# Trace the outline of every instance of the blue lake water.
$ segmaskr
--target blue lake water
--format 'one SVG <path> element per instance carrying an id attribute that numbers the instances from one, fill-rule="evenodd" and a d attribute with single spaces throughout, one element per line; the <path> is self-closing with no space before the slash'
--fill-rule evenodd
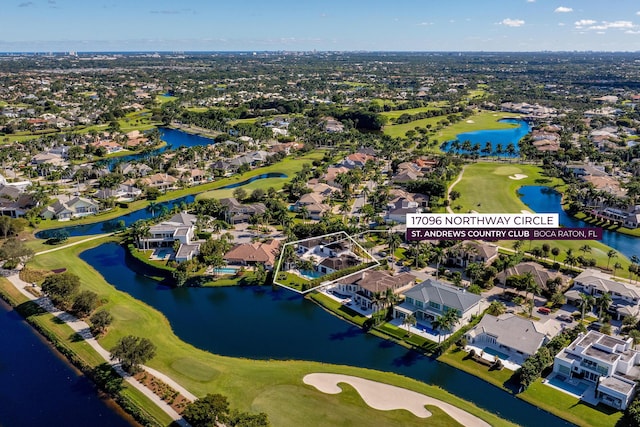
<path id="1" fill-rule="evenodd" d="M 135 211 L 110 220 L 84 225 L 71 225 L 54 229 L 41 231 L 35 234 L 36 238 L 46 239 L 52 236 L 56 231 L 65 230 L 71 236 L 81 236 L 98 234 L 113 231 L 113 227 L 123 220 L 126 227 L 141 219 L 147 219 L 161 215 L 164 212 L 184 203 L 194 203 L 196 195 L 190 195 L 169 201 L 157 203 L 153 210 L 148 208 Z M 239 187 L 258 180 L 270 178 L 286 178 L 287 174 L 270 172 L 269 173 L 258 175 L 242 181 L 217 188 L 220 189 L 229 189 Z"/>
<path id="2" fill-rule="evenodd" d="M 526 121 L 514 119 L 504 119 L 499 122 L 518 124 L 518 126 L 510 129 L 492 130 L 482 130 L 462 133 L 455 136 L 460 143 L 468 140 L 473 145 L 480 144 L 480 150 L 484 149 L 487 142 L 490 142 L 492 146 L 492 156 L 499 155 L 495 153 L 498 144 L 501 144 L 503 150 L 505 150 L 508 144 L 512 143 L 515 147 L 515 152 L 514 156 L 517 156 L 519 151 L 518 142 L 532 130 Z M 447 141 L 440 147 L 444 151 L 455 152 L 459 154 L 470 154 L 471 152 L 460 149 L 456 151 L 452 149 L 451 144 L 454 141 Z M 508 153 L 501 153 L 499 157 L 509 157 Z M 480 156 L 486 156 L 486 154 L 479 152 Z"/>
<path id="3" fill-rule="evenodd" d="M 80 254 L 81 258 L 95 268 L 112 285 L 157 309 L 167 317 L 174 332 L 183 340 L 210 352 L 223 355 L 259 359 L 296 359 L 357 366 L 398 373 L 441 387 L 490 411 L 524 426 L 567 426 L 571 424 L 541 410 L 473 376 L 385 340 L 377 338 L 330 314 L 315 304 L 290 291 L 268 287 L 192 288 L 168 288 L 127 268 L 124 249 L 116 244 L 105 244 Z M 232 327 L 219 327 L 229 323 L 233 318 Z"/>
<path id="4" fill-rule="evenodd" d="M 523 186 L 518 191 L 519 196 L 523 202 L 534 211 L 538 213 L 558 213 L 560 224 L 567 227 L 592 227 L 590 224 L 572 217 L 563 210 L 561 204 L 561 194 L 554 190 L 543 186 Z M 640 256 L 640 239 L 636 237 L 623 234 L 612 231 L 603 230 L 603 237 L 602 242 L 628 257 L 635 255 Z"/>
<path id="5" fill-rule="evenodd" d="M 158 155 L 169 149 L 176 149 L 182 147 L 207 146 L 216 143 L 213 139 L 185 132 L 177 129 L 165 128 L 158 128 L 161 140 L 165 141 L 167 144 L 160 148 L 147 153 L 135 154 L 113 158 L 107 161 L 107 164 L 110 170 L 118 163 L 130 162 Z"/>
<path id="6" fill-rule="evenodd" d="M 125 418 L 114 404 L 101 399 L 90 381 L 75 370 L 62 358 L 14 311 L 0 299 L 0 426 L 42 426 L 53 425 L 75 427 L 120 427 L 136 425 L 132 420 Z"/>

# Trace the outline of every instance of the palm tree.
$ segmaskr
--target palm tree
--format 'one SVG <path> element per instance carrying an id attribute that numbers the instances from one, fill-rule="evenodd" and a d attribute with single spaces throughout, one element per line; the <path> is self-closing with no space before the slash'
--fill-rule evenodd
<path id="1" fill-rule="evenodd" d="M 515 240 L 512 246 L 515 251 L 519 253 L 524 243 L 524 241 L 522 240 Z"/>
<path id="2" fill-rule="evenodd" d="M 153 216 L 154 218 L 156 209 L 158 209 L 159 206 L 158 203 L 154 202 L 155 201 L 150 201 L 147 207 L 147 210 L 151 212 L 152 218 Z"/>
<path id="3" fill-rule="evenodd" d="M 556 261 L 556 257 L 559 255 L 560 251 L 560 249 L 556 247 L 552 247 L 554 248 L 551 248 L 551 254 L 552 252 L 554 262 Z"/>
<path id="4" fill-rule="evenodd" d="M 580 308 L 581 312 L 581 319 L 584 319 L 586 311 L 591 309 L 593 307 L 595 300 L 593 296 L 587 294 L 581 293 L 580 296 L 581 300 L 579 301 L 578 306 Z"/>
<path id="5" fill-rule="evenodd" d="M 441 335 L 439 332 L 445 329 L 445 324 L 446 322 L 444 316 L 439 316 L 430 322 L 433 329 L 438 333 L 438 343 L 442 342 L 441 341 Z"/>
<path id="6" fill-rule="evenodd" d="M 525 300 L 529 300 L 528 296 L 530 292 L 532 295 L 532 303 L 533 301 L 533 296 L 539 294 L 541 290 L 540 286 L 538 284 L 534 279 L 532 272 L 525 272 L 523 275 L 523 285 L 525 289 L 526 293 Z M 531 317 L 534 304 L 533 302 L 529 307 L 529 317 Z"/>
<path id="7" fill-rule="evenodd" d="M 587 254 L 587 253 L 591 253 L 591 248 L 588 244 L 584 244 L 578 249 L 583 252 L 583 256 Z"/>
<path id="8" fill-rule="evenodd" d="M 615 262 L 617 263 L 613 264 L 613 273 L 614 277 L 616 275 L 616 271 L 620 270 L 622 268 L 622 264 L 618 263 L 620 262 Z"/>
<path id="9" fill-rule="evenodd" d="M 607 264 L 607 269 L 608 271 L 610 260 L 611 262 L 611 258 L 617 258 L 618 256 L 617 251 L 616 251 L 612 249 L 607 252 L 608 261 Z"/>
<path id="10" fill-rule="evenodd" d="M 410 314 L 404 318 L 402 323 L 407 326 L 407 331 L 410 337 L 411 334 L 410 329 L 411 326 L 415 326 L 417 324 L 417 320 L 414 314 Z"/>
<path id="11" fill-rule="evenodd" d="M 492 315 L 495 316 L 499 316 L 505 313 L 506 311 L 506 307 L 502 302 L 498 301 L 493 301 L 489 306 L 487 309 L 487 313 Z"/>
<path id="12" fill-rule="evenodd" d="M 399 234 L 391 232 L 390 234 L 389 232 L 387 239 L 387 243 L 389 251 L 389 253 L 393 260 L 395 261 L 395 252 L 398 248 L 399 247 L 401 242 L 401 238 Z"/>
<path id="13" fill-rule="evenodd" d="M 596 304 L 594 304 L 598 307 L 599 311 L 599 319 L 602 319 L 603 313 L 605 311 L 608 309 L 612 302 L 612 299 L 610 294 L 608 293 L 604 293 L 596 299 Z"/>

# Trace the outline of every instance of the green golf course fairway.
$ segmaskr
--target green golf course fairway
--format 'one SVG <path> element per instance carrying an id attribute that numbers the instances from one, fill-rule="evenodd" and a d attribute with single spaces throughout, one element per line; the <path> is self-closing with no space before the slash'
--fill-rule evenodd
<path id="1" fill-rule="evenodd" d="M 522 186 L 531 185 L 545 185 L 560 191 L 564 188 L 563 182 L 557 178 L 549 178 L 543 175 L 541 167 L 530 165 L 488 162 L 482 162 L 467 165 L 462 172 L 462 179 L 456 184 L 452 188 L 461 194 L 460 198 L 450 203 L 454 213 L 465 213 L 473 211 L 481 213 L 518 213 L 524 210 L 531 211 L 520 199 L 517 194 L 517 190 Z M 563 261 L 565 256 L 564 250 L 572 249 L 575 256 L 581 255 L 579 248 L 587 243 L 591 248 L 591 253 L 585 254 L 586 258 L 595 258 L 599 267 L 606 267 L 609 260 L 606 254 L 611 248 L 597 241 L 583 241 L 559 240 L 557 241 L 531 241 L 531 248 L 547 243 L 552 247 L 558 247 L 562 253 L 557 257 L 557 261 Z M 622 266 L 621 273 L 627 270 L 630 261 L 620 253 L 613 262 L 619 262 Z M 498 245 L 510 248 L 514 241 L 499 241 Z M 528 251 L 530 243 L 526 242 L 522 248 Z M 527 177 L 520 179 L 511 179 L 518 175 Z"/>
<path id="2" fill-rule="evenodd" d="M 423 425 L 458 426 L 459 424 L 441 411 L 431 408 L 434 414 L 429 420 L 419 419 L 406 411 L 379 411 L 368 407 L 358 395 L 346 386 L 340 395 L 327 395 L 303 383 L 302 379 L 306 374 L 320 372 L 339 373 L 361 377 L 409 389 L 450 403 L 484 419 L 493 426 L 508 426 L 512 424 L 440 389 L 399 375 L 360 368 L 302 361 L 268 361 L 226 357 L 208 353 L 182 341 L 174 334 L 167 319 L 158 311 L 125 293 L 116 290 L 92 267 L 78 257 L 81 252 L 111 239 L 107 238 L 87 242 L 35 257 L 28 265 L 34 268 L 48 270 L 63 267 L 81 278 L 81 290 L 92 290 L 98 294 L 104 308 L 113 315 L 114 321 L 107 334 L 99 340 L 103 348 L 112 348 L 121 337 L 128 335 L 140 335 L 142 331 L 158 348 L 157 355 L 147 364 L 168 375 L 197 396 L 203 396 L 208 393 L 220 393 L 228 396 L 232 407 L 240 410 L 267 413 L 272 425 L 339 426 L 362 425 L 362 420 L 376 420 L 376 426 L 413 426 Z M 91 359 L 90 355 L 84 355 L 83 359 Z"/>

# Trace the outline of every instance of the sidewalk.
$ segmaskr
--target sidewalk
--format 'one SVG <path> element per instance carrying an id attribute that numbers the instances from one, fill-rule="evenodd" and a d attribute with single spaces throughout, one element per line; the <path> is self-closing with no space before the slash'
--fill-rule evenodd
<path id="1" fill-rule="evenodd" d="M 179 426 L 186 427 L 190 426 L 173 408 L 150 390 L 122 369 L 119 363 L 113 362 L 110 358 L 110 353 L 100 345 L 90 331 L 90 327 L 86 322 L 79 320 L 70 314 L 56 309 L 47 297 L 36 297 L 24 288 L 33 286 L 19 279 L 18 273 L 7 277 L 7 278 L 22 294 L 45 310 L 64 322 L 83 338 L 93 349 L 123 377 L 125 381 L 145 395 L 156 405 L 171 417 Z M 142 366 L 142 368 L 163 381 L 187 398 L 193 401 L 197 398 L 167 376 L 145 366 Z"/>

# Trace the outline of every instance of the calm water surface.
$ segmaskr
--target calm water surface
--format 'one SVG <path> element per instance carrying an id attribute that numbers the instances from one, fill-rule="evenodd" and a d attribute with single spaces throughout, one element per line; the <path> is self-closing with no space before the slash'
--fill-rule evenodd
<path id="1" fill-rule="evenodd" d="M 518 193 L 524 203 L 534 211 L 538 213 L 559 213 L 559 224 L 568 227 L 593 227 L 590 224 L 572 217 L 563 210 L 561 204 L 561 194 L 554 190 L 543 186 L 523 186 L 518 191 Z M 640 256 L 640 238 L 619 233 L 613 231 L 603 230 L 603 237 L 602 242 L 628 257 L 635 255 Z"/>
<path id="2" fill-rule="evenodd" d="M 480 144 L 480 150 L 484 149 L 487 142 L 490 142 L 493 150 L 492 156 L 496 156 L 495 151 L 499 143 L 504 151 L 509 143 L 514 144 L 515 150 L 514 156 L 518 156 L 519 149 L 518 142 L 532 130 L 526 121 L 514 119 L 504 119 L 499 122 L 512 123 L 519 125 L 517 127 L 508 129 L 492 130 L 482 130 L 457 134 L 456 139 L 461 143 L 467 140 L 473 145 Z M 470 152 L 462 150 L 453 150 L 451 146 L 452 141 L 447 141 L 440 147 L 444 151 L 455 151 L 456 153 L 469 154 Z M 499 157 L 509 157 L 509 154 L 503 152 Z M 485 156 L 487 155 L 479 151 L 479 156 Z"/>
<path id="3" fill-rule="evenodd" d="M 121 416 L 114 404 L 101 400 L 91 382 L 75 370 L 64 360 L 14 311 L 0 299 L 0 425 L 5 427 L 22 426 L 45 426 L 54 425 L 72 427 L 121 427 L 137 425 Z"/>
<path id="4" fill-rule="evenodd" d="M 521 425 L 534 426 L 566 426 L 571 424 L 534 407 L 487 383 L 463 372 L 382 339 L 374 337 L 328 313 L 315 304 L 290 291 L 268 287 L 190 288 L 168 288 L 127 268 L 124 251 L 118 244 L 105 244 L 82 253 L 81 258 L 91 265 L 117 288 L 156 308 L 168 318 L 174 331 L 181 339 L 207 351 L 222 355 L 260 359 L 298 359 L 356 366 L 398 373 L 438 386 Z"/>

